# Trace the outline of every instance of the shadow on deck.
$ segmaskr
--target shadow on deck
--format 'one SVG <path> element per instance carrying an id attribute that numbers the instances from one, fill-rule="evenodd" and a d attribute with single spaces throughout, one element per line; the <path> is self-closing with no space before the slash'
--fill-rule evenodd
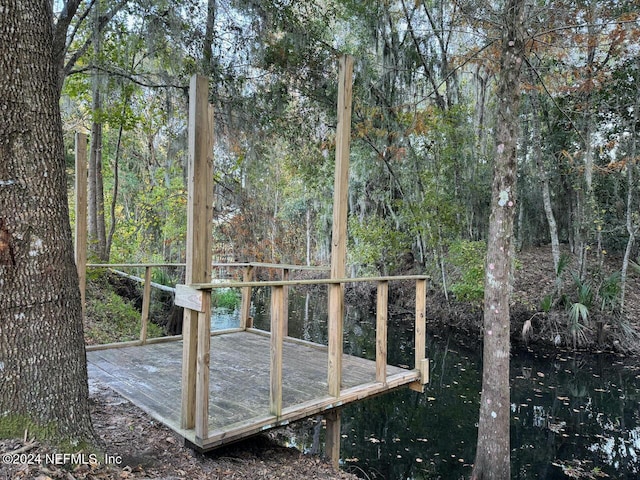
<path id="1" fill-rule="evenodd" d="M 208 438 L 203 441 L 196 438 L 193 429 L 187 430 L 181 429 L 181 381 L 183 342 L 177 341 L 92 351 L 87 352 L 89 377 L 112 388 L 157 420 L 169 427 L 201 450 L 208 450 L 290 422 L 321 413 L 364 398 L 391 390 L 420 380 L 420 372 L 387 365 L 385 382 L 376 381 L 376 362 L 348 355 L 342 355 L 342 387 L 339 397 L 329 396 L 327 388 L 327 370 L 328 354 L 325 346 L 286 337 L 283 346 L 282 413 L 278 416 L 270 414 L 270 335 L 258 329 L 211 335 Z"/>

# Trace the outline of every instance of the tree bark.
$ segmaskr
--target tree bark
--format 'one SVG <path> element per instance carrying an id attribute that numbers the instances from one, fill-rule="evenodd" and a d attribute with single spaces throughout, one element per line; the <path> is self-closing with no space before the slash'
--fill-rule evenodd
<path id="1" fill-rule="evenodd" d="M 102 75 L 99 70 L 95 68 L 92 80 L 92 109 L 94 118 L 92 122 L 90 155 L 88 169 L 88 219 L 89 249 L 102 262 L 108 261 L 104 203 L 104 190 L 102 168 L 102 160 L 103 126 L 99 116 L 102 109 L 102 94 L 101 89 Z M 94 28 L 93 35 L 94 61 L 97 65 L 101 49 L 100 4 L 98 0 L 94 8 Z"/>
<path id="2" fill-rule="evenodd" d="M 628 238 L 621 269 L 620 290 L 620 310 L 624 313 L 625 309 L 628 268 L 636 236 L 639 228 L 638 221 L 638 209 L 634 200 L 634 190 L 635 180 L 634 171 L 636 167 L 637 159 L 637 126 L 640 119 L 640 84 L 636 83 L 637 87 L 631 127 L 631 143 L 628 162 L 626 166 L 627 172 L 626 226 Z"/>
<path id="3" fill-rule="evenodd" d="M 520 74 L 523 57 L 523 0 L 508 0 L 505 6 L 500 68 L 498 83 L 497 122 L 495 137 L 496 150 L 487 254 L 485 267 L 483 381 L 478 429 L 477 450 L 471 479 L 510 479 L 510 400 L 509 387 L 510 319 L 509 296 L 510 298 L 514 223 L 516 207 L 518 111 L 520 96 Z"/>
<path id="4" fill-rule="evenodd" d="M 91 441 L 94 437 L 89 414 L 87 375 L 80 296 L 74 258 L 67 200 L 62 128 L 59 106 L 59 74 L 57 53 L 54 48 L 53 17 L 51 2 L 47 0 L 4 0 L 0 8 L 0 106 L 2 117 L 0 124 L 0 247 L 2 263 L 0 267 L 0 433 L 9 436 L 22 436 L 28 427 L 30 437 Z"/>
<path id="5" fill-rule="evenodd" d="M 547 165 L 544 159 L 544 150 L 542 146 L 542 128 L 540 120 L 540 115 L 542 114 L 541 103 L 539 97 L 539 92 L 531 92 L 532 116 L 533 152 L 540 177 L 544 212 L 548 223 L 554 269 L 556 276 L 556 293 L 559 293 L 560 286 L 558 274 L 561 254 L 557 223 L 555 217 L 552 206 L 549 182 L 549 175 Z"/>

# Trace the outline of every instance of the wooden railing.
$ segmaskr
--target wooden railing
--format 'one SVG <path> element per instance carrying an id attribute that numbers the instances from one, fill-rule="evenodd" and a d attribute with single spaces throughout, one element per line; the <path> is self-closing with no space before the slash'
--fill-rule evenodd
<path id="1" fill-rule="evenodd" d="M 151 301 L 151 287 L 170 292 L 175 293 L 175 288 L 156 283 L 151 281 L 152 275 L 152 269 L 157 268 L 174 267 L 185 267 L 185 263 L 137 263 L 127 264 L 123 263 L 115 264 L 86 264 L 86 268 L 104 268 L 109 269 L 118 274 L 143 284 L 143 299 L 141 311 L 139 340 L 120 342 L 110 344 L 94 345 L 87 346 L 87 350 L 91 350 L 138 345 L 143 345 L 150 342 L 166 341 L 180 339 L 181 335 L 170 336 L 159 339 L 148 339 L 147 337 L 150 307 Z M 144 278 L 139 277 L 116 270 L 120 268 L 145 268 Z M 82 298 L 85 299 L 85 290 L 86 286 L 81 282 L 80 286 L 82 293 Z"/>
<path id="2" fill-rule="evenodd" d="M 426 338 L 426 282 L 428 277 L 423 275 L 407 276 L 329 279 L 205 283 L 176 286 L 176 305 L 204 314 L 202 318 L 206 318 L 210 303 L 211 290 L 222 288 L 248 288 L 267 287 L 271 288 L 271 308 L 270 391 L 269 412 L 276 417 L 282 414 L 282 385 L 283 347 L 287 318 L 285 296 L 286 289 L 293 286 L 308 285 L 343 285 L 348 283 L 377 282 L 376 333 L 376 382 L 386 383 L 387 353 L 388 286 L 391 281 L 412 280 L 416 283 L 415 328 L 415 358 L 414 367 L 420 374 L 420 381 L 411 387 L 421 391 L 428 378 L 428 361 L 425 356 Z M 210 322 L 198 322 L 198 341 L 191 344 L 191 351 L 184 354 L 197 358 L 197 375 L 183 373 L 183 389 L 193 389 L 196 394 L 190 397 L 196 401 L 186 407 L 185 416 L 194 419 L 193 423 L 182 424 L 184 428 L 195 428 L 196 438 L 205 440 L 208 436 L 209 384 L 209 345 L 207 341 L 210 335 Z M 342 377 L 341 362 L 332 357 L 342 357 L 343 343 L 342 332 L 342 318 L 339 318 L 340 328 L 330 328 L 328 342 L 329 361 L 327 366 L 328 394 L 335 397 L 340 397 Z"/>
<path id="3" fill-rule="evenodd" d="M 100 268 L 109 269 L 115 273 L 140 283 L 143 285 L 143 299 L 141 311 L 139 340 L 130 341 L 99 345 L 93 345 L 86 347 L 90 350 L 137 345 L 143 345 L 149 342 L 165 341 L 156 339 L 148 339 L 147 335 L 151 300 L 151 287 L 176 294 L 176 288 L 151 281 L 153 268 L 176 268 L 185 267 L 185 263 L 115 263 L 103 264 L 93 263 L 86 264 L 86 268 Z M 328 267 L 291 265 L 255 262 L 233 263 L 220 262 L 211 264 L 214 269 L 243 269 L 242 277 L 244 282 L 250 282 L 254 277 L 256 268 L 265 268 L 281 270 L 282 280 L 288 280 L 292 271 L 329 271 Z M 246 286 L 242 289 L 242 298 L 240 310 L 240 328 L 245 329 L 252 326 L 252 319 L 250 315 L 251 299 L 252 290 L 251 286 Z M 117 269 L 145 268 L 144 278 L 133 275 L 117 270 Z M 285 319 L 288 315 L 287 308 L 287 293 L 286 288 L 284 293 Z M 81 280 L 80 285 L 83 300 L 85 297 L 86 284 Z M 181 334 L 162 338 L 169 340 L 180 340 Z"/>

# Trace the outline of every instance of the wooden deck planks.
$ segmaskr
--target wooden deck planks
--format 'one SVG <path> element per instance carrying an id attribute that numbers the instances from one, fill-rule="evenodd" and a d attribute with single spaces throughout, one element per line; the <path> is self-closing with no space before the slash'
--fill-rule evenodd
<path id="1" fill-rule="evenodd" d="M 282 416 L 278 418 L 270 415 L 270 380 L 269 375 L 270 353 L 270 340 L 268 336 L 247 332 L 236 332 L 211 337 L 211 357 L 209 427 L 210 439 L 199 447 L 209 448 L 253 434 L 281 423 L 315 414 L 347 401 L 353 401 L 392 388 L 396 388 L 416 379 L 417 373 L 392 366 L 387 367 L 388 379 L 395 379 L 384 386 L 376 382 L 376 362 L 345 355 L 342 360 L 343 366 L 342 387 L 345 393 L 345 398 L 333 398 L 328 395 L 327 374 L 328 355 L 326 349 L 298 342 L 284 341 L 283 358 Z M 109 386 L 149 414 L 193 442 L 193 432 L 181 430 L 181 385 L 182 341 L 87 352 L 90 379 Z"/>

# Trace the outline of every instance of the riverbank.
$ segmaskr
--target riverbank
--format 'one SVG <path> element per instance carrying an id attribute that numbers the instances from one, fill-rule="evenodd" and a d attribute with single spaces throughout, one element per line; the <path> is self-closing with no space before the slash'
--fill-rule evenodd
<path id="1" fill-rule="evenodd" d="M 355 480 L 355 476 L 343 471 L 336 471 L 323 459 L 317 456 L 305 455 L 293 448 L 289 448 L 277 442 L 274 435 L 265 434 L 249 441 L 232 445 L 205 455 L 197 453 L 183 446 L 180 438 L 170 430 L 157 422 L 116 393 L 95 383 L 91 387 L 91 411 L 95 430 L 102 443 L 101 448 L 114 460 L 110 466 L 102 463 L 92 465 L 82 464 L 73 465 L 69 458 L 56 457 L 60 462 L 46 464 L 35 461 L 60 452 L 48 445 L 29 441 L 28 431 L 24 439 L 0 440 L 0 454 L 16 453 L 16 460 L 34 459 L 31 463 L 0 464 L 0 479 L 26 479 L 49 480 L 53 479 L 80 480 L 135 479 L 150 478 L 167 480 L 190 479 L 278 479 Z"/>
<path id="2" fill-rule="evenodd" d="M 550 246 L 528 248 L 518 253 L 517 257 L 511 305 L 511 337 L 513 349 L 525 349 L 533 346 L 544 349 L 569 349 L 595 353 L 603 351 L 628 355 L 640 355 L 640 274 L 630 270 L 627 282 L 624 313 L 619 309 L 619 278 L 616 274 L 621 265 L 621 259 L 614 256 L 605 256 L 601 267 L 593 258 L 591 268 L 583 281 L 576 280 L 577 261 L 566 252 L 566 264 L 560 278 L 561 286 L 560 291 L 556 291 L 556 280 Z M 462 343 L 482 342 L 482 302 L 459 301 L 451 292 L 447 297 L 438 285 L 432 285 L 427 297 L 427 328 L 437 332 L 448 332 L 459 338 Z M 398 291 L 390 302 L 402 312 L 410 315 L 413 301 L 413 288 L 409 285 Z M 571 306 L 578 303 L 585 305 L 586 318 L 571 318 Z M 375 290 L 369 293 L 374 298 Z"/>

